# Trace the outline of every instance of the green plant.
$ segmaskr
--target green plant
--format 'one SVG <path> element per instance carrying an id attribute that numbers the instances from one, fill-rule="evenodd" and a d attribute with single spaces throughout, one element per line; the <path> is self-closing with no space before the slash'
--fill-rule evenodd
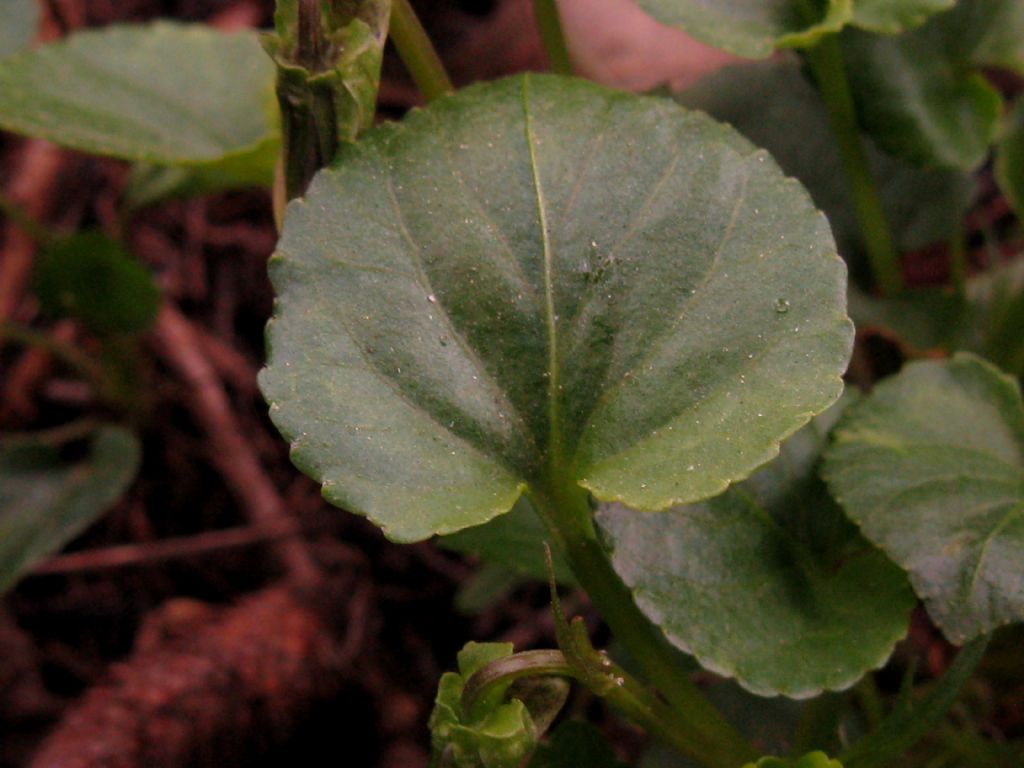
<path id="1" fill-rule="evenodd" d="M 396 542 L 442 536 L 441 543 L 519 572 L 582 585 L 636 671 L 592 647 L 582 624 L 564 620 L 555 591 L 559 650 L 513 653 L 513 648 L 471 644 L 441 683 L 433 724 L 436 765 L 506 767 L 572 764 L 588 748 L 592 765 L 616 759 L 585 726 L 564 724 L 540 742 L 564 700 L 563 678 L 575 679 L 693 762 L 713 768 L 891 765 L 939 723 L 983 654 L 988 634 L 1024 618 L 1024 407 L 1018 381 L 966 352 L 943 361 L 915 363 L 865 397 L 839 396 L 853 341 L 842 255 L 888 299 L 853 294 L 865 315 L 901 317 L 910 326 L 934 321 L 933 306 L 905 292 L 898 251 L 952 236 L 972 194 L 969 175 L 1000 138 L 1000 181 L 1019 204 L 1018 114 L 999 132 L 1003 98 L 980 74 L 982 66 L 1023 70 L 1024 4 L 1013 0 L 644 1 L 651 13 L 747 57 L 797 47 L 814 86 L 794 61 L 747 65 L 677 98 L 721 116 L 735 129 L 664 98 L 615 92 L 565 75 L 524 75 L 443 95 L 451 86 L 405 0 L 390 7 L 392 37 L 430 104 L 400 122 L 370 129 L 390 6 L 382 2 L 279 2 L 275 32 L 263 39 L 166 24 L 86 33 L 0 64 L 0 126 L 145 164 L 136 171 L 135 200 L 269 180 L 280 153 L 277 198 L 289 205 L 270 270 L 278 300 L 261 385 L 297 465 L 323 484 L 325 498 L 370 518 Z M 850 745 L 838 739 L 838 710 L 825 692 L 846 690 L 883 665 L 905 633 L 917 597 L 950 641 L 966 646 L 934 690 L 915 703 L 908 692 Z M 682 652 L 755 694 L 813 700 L 790 730 L 793 759 L 759 758 L 759 752 L 693 681 Z M 940 346 L 985 352 L 1019 374 L 1020 283 L 960 283 L 955 327 L 936 334 Z M 554 69 L 565 72 L 569 62 L 552 0 L 537 1 Z M 894 303 L 907 300 L 923 320 L 910 324 Z M 782 104 L 785 127 L 763 116 Z M 175 87 L 202 76 L 204 89 Z"/>

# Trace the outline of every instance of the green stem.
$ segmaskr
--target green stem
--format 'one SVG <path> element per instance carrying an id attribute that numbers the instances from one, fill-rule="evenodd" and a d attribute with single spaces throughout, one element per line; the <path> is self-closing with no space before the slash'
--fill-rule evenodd
<path id="1" fill-rule="evenodd" d="M 877 729 L 883 721 L 885 713 L 883 701 L 873 674 L 869 672 L 856 687 L 856 697 L 871 730 Z"/>
<path id="2" fill-rule="evenodd" d="M 687 737 L 690 725 L 660 697 L 607 658 L 602 656 L 599 673 L 605 684 L 593 691 L 629 719 L 644 728 L 652 735 L 684 754 L 692 754 L 692 746 Z M 469 714 L 476 705 L 494 691 L 524 677 L 551 676 L 573 679 L 585 684 L 591 682 L 592 675 L 581 672 L 562 652 L 553 650 L 539 650 L 518 653 L 491 663 L 479 670 L 466 681 L 462 698 L 462 711 Z M 589 652 L 598 655 L 591 647 Z"/>
<path id="3" fill-rule="evenodd" d="M 836 35 L 827 35 L 814 47 L 804 50 L 804 55 L 818 86 L 827 110 L 830 124 L 838 146 L 844 170 L 877 288 L 885 295 L 898 294 L 905 286 L 894 241 L 884 213 L 859 130 L 855 106 L 839 40 Z"/>
<path id="4" fill-rule="evenodd" d="M 550 70 L 557 74 L 572 75 L 573 69 L 566 43 L 556 0 L 534 0 L 534 11 L 540 34 L 549 62 Z"/>
<path id="5" fill-rule="evenodd" d="M 390 35 L 400 57 L 423 96 L 428 102 L 454 90 L 452 83 L 437 53 L 408 0 L 392 0 L 390 20 Z"/>
<path id="6" fill-rule="evenodd" d="M 983 656 L 988 643 L 988 637 L 980 637 L 965 645 L 930 693 L 922 700 L 913 705 L 908 701 L 901 701 L 880 726 L 846 750 L 838 759 L 847 768 L 882 768 L 900 759 L 904 752 L 913 746 L 941 721 L 945 716 Z"/>
<path id="7" fill-rule="evenodd" d="M 563 551 L 574 573 L 599 613 L 639 666 L 648 681 L 657 681 L 657 688 L 680 716 L 676 720 L 679 733 L 673 745 L 708 768 L 734 768 L 757 759 L 758 754 L 705 697 L 677 662 L 677 655 L 662 633 L 647 620 L 635 605 L 632 594 L 615 573 L 597 538 L 588 496 L 583 488 L 555 483 L 547 483 L 550 493 L 534 493 L 531 498 L 536 508 Z"/>

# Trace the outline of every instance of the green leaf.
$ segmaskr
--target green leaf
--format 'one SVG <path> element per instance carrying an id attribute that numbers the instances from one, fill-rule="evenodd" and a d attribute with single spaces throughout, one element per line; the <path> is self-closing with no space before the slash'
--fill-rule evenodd
<path id="1" fill-rule="evenodd" d="M 766 58 L 777 48 L 810 46 L 826 34 L 835 33 L 853 18 L 854 0 L 824 0 L 820 2 L 808 0 L 701 0 L 639 0 L 639 5 L 657 20 L 665 24 L 679 27 L 702 42 L 748 58 Z"/>
<path id="2" fill-rule="evenodd" d="M 438 539 L 438 543 L 445 548 L 476 556 L 485 562 L 503 565 L 520 575 L 543 581 L 549 579 L 543 543 L 550 535 L 528 499 L 522 496 L 509 512 L 482 525 L 472 527 Z M 552 544 L 552 555 L 555 577 L 559 584 L 574 585 L 576 581 L 561 552 Z"/>
<path id="3" fill-rule="evenodd" d="M 224 33 L 209 27 L 160 22 L 145 26 L 124 26 L 78 32 L 62 41 L 0 61 L 0 128 L 45 139 L 86 152 L 166 165 L 196 165 L 225 162 L 234 157 L 251 154 L 268 141 L 277 141 L 276 112 L 273 88 L 274 69 L 252 32 Z"/>
<path id="4" fill-rule="evenodd" d="M 952 350 L 960 347 L 960 339 L 972 321 L 972 309 L 965 297 L 953 289 L 929 288 L 913 288 L 893 297 L 875 296 L 853 288 L 849 295 L 849 313 L 859 331 L 883 331 L 907 347 L 912 354 L 919 355 L 936 350 Z"/>
<path id="5" fill-rule="evenodd" d="M 960 58 L 977 67 L 1004 68 L 1024 74 L 1024 3 L 1019 0 L 959 0 L 955 10 L 950 14 L 948 28 L 951 32 L 950 41 L 960 52 Z"/>
<path id="6" fill-rule="evenodd" d="M 53 446 L 39 441 L 0 442 L 0 593 L 10 589 L 32 565 L 62 548 L 108 509 L 124 492 L 136 474 L 140 461 L 140 445 L 129 431 L 113 427 L 104 427 L 89 442 L 87 454 L 77 462 L 65 461 Z"/>
<path id="7" fill-rule="evenodd" d="M 996 151 L 995 171 L 997 180 L 1002 191 L 1020 219 L 1024 219 L 1024 99 L 1020 99 L 1006 117 Z"/>
<path id="8" fill-rule="evenodd" d="M 705 668 L 734 678 L 752 693 L 803 698 L 852 685 L 865 671 L 883 666 L 896 642 L 905 635 L 914 598 L 901 571 L 857 534 L 814 474 L 833 414 L 832 410 L 785 443 L 778 458 L 744 484 L 706 502 L 655 515 L 635 512 L 620 505 L 603 506 L 596 517 L 616 571 L 633 591 L 638 607 L 677 647 L 694 655 Z"/>
<path id="9" fill-rule="evenodd" d="M 547 743 L 539 745 L 530 760 L 527 768 L 626 768 L 616 758 L 614 753 L 599 729 L 589 723 L 576 720 L 568 720 L 559 725 L 552 733 Z"/>
<path id="10" fill-rule="evenodd" d="M 970 307 L 969 324 L 961 328 L 961 344 L 963 348 L 976 352 L 1006 371 L 1024 379 L 1024 334 L 1020 333 L 1024 325 L 1024 259 L 1017 259 L 995 267 L 970 279 L 967 285 L 967 295 Z"/>
<path id="11" fill-rule="evenodd" d="M 477 671 L 489 663 L 513 655 L 512 643 L 474 643 L 470 642 L 458 655 L 459 673 L 448 672 L 442 676 L 430 722 L 433 751 L 432 766 L 439 768 L 518 768 L 523 760 L 535 747 L 539 735 L 525 704 L 519 700 L 503 701 L 505 689 L 498 689 L 494 695 L 478 703 L 470 713 L 462 710 L 462 694 L 466 681 Z"/>
<path id="12" fill-rule="evenodd" d="M 885 34 L 897 34 L 918 27 L 934 14 L 951 9 L 956 5 L 957 0 L 855 0 L 853 25 L 869 31 Z"/>
<path id="13" fill-rule="evenodd" d="M 779 59 L 770 62 L 724 68 L 675 98 L 685 106 L 700 109 L 731 124 L 755 144 L 768 150 L 786 173 L 799 179 L 807 188 L 817 206 L 827 214 L 842 254 L 854 264 L 863 253 L 861 234 L 825 106 L 813 85 L 805 78 L 796 59 Z M 872 172 L 879 185 L 884 210 L 900 249 L 907 252 L 949 238 L 974 197 L 974 183 L 961 171 L 922 169 L 880 152 L 869 142 L 867 146 Z"/>
<path id="14" fill-rule="evenodd" d="M 228 155 L 222 161 L 186 166 L 164 166 L 147 163 L 136 163 L 133 167 L 122 194 L 122 212 L 136 211 L 166 199 L 198 196 L 230 189 L 238 189 L 268 187 L 272 184 L 274 171 L 280 151 L 280 142 L 276 136 L 254 146 L 251 150 Z"/>
<path id="15" fill-rule="evenodd" d="M 36 265 L 35 282 L 36 293 L 45 311 L 54 316 L 76 318 L 92 330 L 102 334 L 143 332 L 154 322 L 162 296 L 147 270 L 126 251 L 123 245 L 98 232 L 85 232 L 46 245 Z"/>
<path id="16" fill-rule="evenodd" d="M 507 511 L 526 488 L 547 494 L 576 482 L 599 497 L 653 510 L 712 495 L 774 456 L 779 441 L 837 398 L 853 334 L 844 313 L 845 276 L 824 220 L 798 185 L 730 129 L 664 100 L 617 93 L 571 78 L 524 76 L 475 87 L 411 114 L 403 124 L 372 129 L 356 146 L 344 148 L 335 167 L 318 175 L 304 201 L 291 204 L 271 273 L 278 296 L 276 315 L 269 328 L 270 364 L 260 378 L 276 424 L 293 444 L 293 461 L 323 484 L 327 500 L 371 517 L 393 540 L 410 541 L 471 527 Z"/>
<path id="17" fill-rule="evenodd" d="M 39 0 L 0 0 L 0 53 L 0 58 L 6 57 L 25 49 L 32 42 L 38 26 L 40 13 Z"/>
<path id="18" fill-rule="evenodd" d="M 892 298 L 875 297 L 853 289 L 849 296 L 849 311 L 858 328 L 878 328 L 891 332 L 917 356 L 938 349 L 950 352 L 960 350 L 975 352 L 1005 370 L 1018 376 L 1024 376 L 1024 336 L 1019 332 L 1024 325 L 1024 260 L 1016 259 L 992 268 L 969 279 L 963 294 L 950 290 L 927 288 L 914 289 Z"/>
<path id="19" fill-rule="evenodd" d="M 983 162 L 995 137 L 1003 101 L 997 90 L 978 72 L 961 44 L 961 38 L 971 32 L 962 28 L 962 15 L 952 12 L 937 15 L 918 30 L 896 37 L 885 37 L 851 29 L 844 32 L 842 38 L 851 83 L 862 124 L 882 149 L 919 164 L 972 170 Z"/>
<path id="20" fill-rule="evenodd" d="M 498 564 L 484 563 L 478 570 L 460 584 L 453 601 L 457 611 L 464 615 L 475 615 L 491 607 L 528 581 L 525 577 L 508 567 Z"/>
<path id="21" fill-rule="evenodd" d="M 825 464 L 826 479 L 839 501 L 866 536 L 909 572 L 912 584 L 935 622 L 957 644 L 1024 617 L 1024 407 L 1017 382 L 975 356 L 961 353 L 949 361 L 917 363 L 907 366 L 901 374 L 880 384 L 868 400 L 850 410 L 839 427 Z"/>
<path id="22" fill-rule="evenodd" d="M 760 759 L 756 764 L 750 763 L 744 768 L 843 768 L 842 764 L 836 760 L 829 759 L 825 753 L 819 752 L 812 752 L 797 760 L 791 760 L 768 757 Z"/>

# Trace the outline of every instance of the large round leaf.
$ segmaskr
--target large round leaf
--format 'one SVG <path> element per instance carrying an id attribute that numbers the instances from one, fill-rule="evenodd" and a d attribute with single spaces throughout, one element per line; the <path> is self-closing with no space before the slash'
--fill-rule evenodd
<path id="1" fill-rule="evenodd" d="M 746 482 L 709 501 L 655 515 L 632 511 L 620 505 L 604 505 L 596 517 L 608 544 L 614 568 L 634 593 L 637 606 L 680 648 L 694 655 L 704 667 L 732 677 L 755 694 L 801 697 L 850 686 L 868 670 L 884 665 L 897 641 L 906 634 L 908 618 L 915 601 L 904 574 L 859 535 L 830 497 L 815 471 L 833 414 L 831 410 L 785 443 L 778 458 Z"/>
<path id="2" fill-rule="evenodd" d="M 242 156 L 266 157 L 260 147 L 277 139 L 274 68 L 253 33 L 226 33 L 201 25 L 181 25 L 162 22 L 146 26 L 126 26 L 78 32 L 65 40 L 0 61 L 0 128 L 39 137 L 86 152 L 169 165 L 212 163 L 232 160 L 237 167 Z"/>
<path id="3" fill-rule="evenodd" d="M 1024 620 L 1024 408 L 1018 383 L 973 355 L 961 354 L 949 361 L 916 363 L 877 388 L 870 398 L 849 412 L 836 432 L 835 443 L 826 456 L 826 479 L 849 516 L 859 524 L 865 534 L 908 571 L 914 587 L 934 619 L 953 642 L 964 641 L 1009 622 Z"/>
<path id="4" fill-rule="evenodd" d="M 569 78 L 524 76 L 466 90 L 412 114 L 403 124 L 374 129 L 316 178 L 306 199 L 290 206 L 272 274 L 279 301 L 269 332 L 271 360 L 261 379 L 276 424 L 292 442 L 295 463 L 323 482 L 328 500 L 374 518 L 393 539 L 414 540 L 479 524 L 509 509 L 522 491 L 578 482 L 601 498 L 652 510 L 711 496 L 774 456 L 779 441 L 837 398 L 853 335 L 845 313 L 845 274 L 824 220 L 798 185 L 731 129 L 663 100 L 622 94 Z"/>
<path id="5" fill-rule="evenodd" d="M 804 0 L 639 0 L 640 6 L 660 22 L 679 27 L 703 42 L 748 58 L 765 58 L 777 48 L 812 45 L 823 35 L 836 32 L 853 18 L 853 0 L 827 0 L 814 4 Z"/>

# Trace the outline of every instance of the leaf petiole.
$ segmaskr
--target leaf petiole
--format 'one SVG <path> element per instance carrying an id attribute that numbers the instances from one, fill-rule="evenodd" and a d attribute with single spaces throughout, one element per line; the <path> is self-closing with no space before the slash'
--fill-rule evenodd
<path id="1" fill-rule="evenodd" d="M 708 768 L 731 768 L 756 759 L 759 754 L 718 711 L 690 679 L 678 663 L 676 654 L 662 633 L 640 613 L 629 590 L 615 573 L 597 538 L 588 493 L 580 487 L 550 483 L 556 490 L 552 493 L 532 493 L 531 500 L 553 536 L 562 548 L 574 573 L 602 617 L 638 664 L 648 681 L 657 681 L 657 689 L 664 697 L 673 713 L 672 742 L 675 747 Z"/>

